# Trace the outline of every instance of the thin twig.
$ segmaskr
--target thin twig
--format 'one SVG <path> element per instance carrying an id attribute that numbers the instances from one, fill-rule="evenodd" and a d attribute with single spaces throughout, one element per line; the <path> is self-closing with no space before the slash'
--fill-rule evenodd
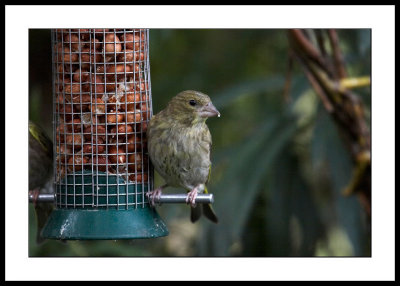
<path id="1" fill-rule="evenodd" d="M 341 79 L 339 84 L 341 89 L 350 89 L 359 88 L 363 87 L 370 86 L 370 77 L 368 76 L 365 76 L 361 77 L 355 77 L 345 78 Z"/>
<path id="2" fill-rule="evenodd" d="M 336 75 L 336 79 L 341 79 L 347 77 L 347 73 L 345 69 L 344 59 L 339 46 L 339 42 L 337 33 L 335 29 L 328 29 L 328 34 L 333 53 L 333 56 L 335 65 Z"/>
<path id="3" fill-rule="evenodd" d="M 302 49 L 306 55 L 312 59 L 322 67 L 325 67 L 325 64 L 320 53 L 314 46 L 306 37 L 303 32 L 299 29 L 293 29 L 288 31 L 296 42 L 298 47 Z"/>
<path id="4" fill-rule="evenodd" d="M 330 113 L 331 113 L 335 110 L 334 109 L 329 99 L 329 98 L 323 88 L 320 81 L 317 78 L 310 67 L 305 60 L 298 56 L 297 58 L 303 67 L 307 78 L 317 94 L 320 98 L 326 110 Z"/>
<path id="5" fill-rule="evenodd" d="M 326 30 L 318 29 L 316 29 L 315 32 L 319 49 L 323 58 L 325 65 L 326 63 L 327 71 L 331 78 L 334 74 L 334 69 L 333 64 L 329 57 L 328 51 L 326 50 L 324 38 L 324 34 L 326 34 Z"/>

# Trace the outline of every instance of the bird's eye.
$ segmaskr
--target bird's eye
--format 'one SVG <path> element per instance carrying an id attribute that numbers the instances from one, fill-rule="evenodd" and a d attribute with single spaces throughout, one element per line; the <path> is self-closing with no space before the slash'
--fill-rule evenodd
<path id="1" fill-rule="evenodd" d="M 192 106 L 194 106 L 198 103 L 194 100 L 192 98 L 189 102 L 189 104 Z"/>

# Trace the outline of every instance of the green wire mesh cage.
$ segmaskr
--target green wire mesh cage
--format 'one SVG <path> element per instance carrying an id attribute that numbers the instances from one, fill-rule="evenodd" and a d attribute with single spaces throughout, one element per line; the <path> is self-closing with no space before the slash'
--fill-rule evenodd
<path id="1" fill-rule="evenodd" d="M 147 124 L 152 114 L 152 106 L 149 59 L 149 31 L 145 29 L 53 29 L 52 34 L 53 91 L 54 180 L 56 209 L 52 213 L 42 232 L 43 237 L 57 239 L 124 239 L 157 237 L 167 235 L 168 231 L 165 224 L 149 204 L 146 193 L 153 188 L 153 170 L 149 161 L 146 144 L 146 134 Z"/>

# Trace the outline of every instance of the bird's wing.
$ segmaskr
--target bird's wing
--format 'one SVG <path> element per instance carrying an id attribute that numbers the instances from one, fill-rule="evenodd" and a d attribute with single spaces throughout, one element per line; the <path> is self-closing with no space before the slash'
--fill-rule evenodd
<path id="1" fill-rule="evenodd" d="M 44 151 L 48 154 L 50 158 L 53 158 L 53 152 L 52 147 L 53 149 L 52 141 L 46 134 L 42 128 L 30 121 L 29 122 L 29 131 L 30 133 L 41 146 Z"/>
<path id="2" fill-rule="evenodd" d="M 210 163 L 208 177 L 206 183 L 206 185 L 209 181 L 211 176 L 211 164 L 212 166 L 211 159 L 212 141 L 211 134 L 207 126 L 206 128 L 206 132 L 203 134 L 205 134 L 203 140 L 209 143 L 209 155 Z"/>

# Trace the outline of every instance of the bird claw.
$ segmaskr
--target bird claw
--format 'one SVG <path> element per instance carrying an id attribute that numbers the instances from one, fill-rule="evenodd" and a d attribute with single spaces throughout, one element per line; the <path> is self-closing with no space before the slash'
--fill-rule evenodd
<path id="1" fill-rule="evenodd" d="M 186 199 L 186 203 L 191 205 L 192 207 L 196 207 L 196 203 L 195 201 L 198 194 L 197 187 L 195 188 L 191 191 L 188 194 Z"/>
<path id="2" fill-rule="evenodd" d="M 38 198 L 40 193 L 40 189 L 39 188 L 35 188 L 37 189 L 31 190 L 29 191 L 30 195 L 31 193 L 33 197 L 32 201 L 35 208 L 37 205 Z"/>
<path id="3" fill-rule="evenodd" d="M 158 202 L 160 198 L 162 193 L 162 188 L 160 187 L 152 191 L 146 193 L 148 200 L 149 198 L 149 202 L 151 206 L 151 207 L 155 207 L 155 199 L 157 198 Z"/>

